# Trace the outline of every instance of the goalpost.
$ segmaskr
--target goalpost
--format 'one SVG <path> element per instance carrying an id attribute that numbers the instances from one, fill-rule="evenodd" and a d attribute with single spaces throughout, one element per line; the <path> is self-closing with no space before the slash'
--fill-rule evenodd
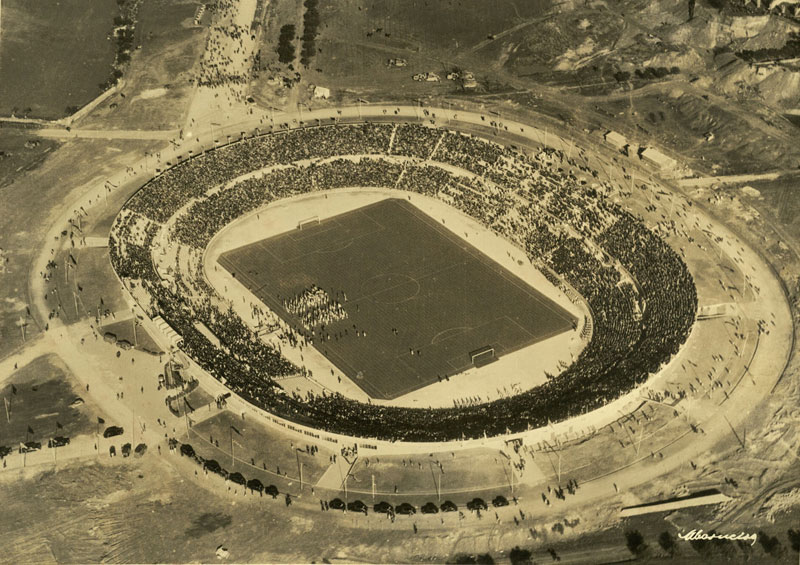
<path id="1" fill-rule="evenodd" d="M 303 229 L 316 225 L 320 223 L 319 217 L 316 215 L 311 217 L 304 219 L 298 222 L 298 229 L 302 230 Z"/>
<path id="2" fill-rule="evenodd" d="M 475 367 L 480 367 L 497 360 L 494 347 L 490 345 L 488 345 L 469 352 L 470 360 Z"/>

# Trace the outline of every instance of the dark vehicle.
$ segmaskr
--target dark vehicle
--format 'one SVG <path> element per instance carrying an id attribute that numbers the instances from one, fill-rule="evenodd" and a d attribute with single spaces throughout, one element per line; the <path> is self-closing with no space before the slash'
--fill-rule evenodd
<path id="1" fill-rule="evenodd" d="M 228 476 L 228 480 L 236 484 L 242 485 L 242 486 L 246 485 L 246 480 L 244 476 L 240 473 L 238 472 L 233 472 Z"/>
<path id="2" fill-rule="evenodd" d="M 146 453 L 147 449 L 147 445 L 144 443 L 139 443 L 134 450 L 134 453 L 135 457 L 140 457 L 144 455 Z"/>
<path id="3" fill-rule="evenodd" d="M 409 503 L 403 503 L 399 505 L 395 509 L 397 514 L 407 515 L 411 515 L 416 514 L 417 511 L 415 507 Z"/>
<path id="4" fill-rule="evenodd" d="M 130 443 L 126 443 L 122 446 L 121 450 L 123 457 L 129 457 L 131 453 L 132 449 L 132 447 Z"/>
<path id="5" fill-rule="evenodd" d="M 124 434 L 124 428 L 117 426 L 108 426 L 103 433 L 103 438 L 108 438 L 118 436 Z"/>
<path id="6" fill-rule="evenodd" d="M 116 456 L 116 447 L 113 445 L 112 444 L 109 448 L 109 456 L 111 457 Z"/>
<path id="7" fill-rule="evenodd" d="M 421 507 L 421 512 L 424 514 L 434 514 L 439 512 L 439 509 L 436 504 L 432 502 L 427 503 Z"/>
<path id="8" fill-rule="evenodd" d="M 274 498 L 277 498 L 279 492 L 276 486 L 274 485 L 268 485 L 264 490 L 265 493 L 270 495 Z"/>
<path id="9" fill-rule="evenodd" d="M 250 492 L 256 491 L 263 494 L 264 487 L 260 480 L 255 478 L 248 481 L 246 486 L 252 491 Z"/>
<path id="10" fill-rule="evenodd" d="M 195 452 L 193 448 L 190 444 L 182 444 L 180 447 L 180 452 L 182 456 L 193 457 L 195 457 Z"/>
<path id="11" fill-rule="evenodd" d="M 338 498 L 333 498 L 329 503 L 329 508 L 336 510 L 345 510 L 346 507 L 345 502 Z"/>
<path id="12" fill-rule="evenodd" d="M 3 458 L 8 455 L 13 451 L 11 447 L 5 446 L 0 446 L 0 458 Z"/>
<path id="13" fill-rule="evenodd" d="M 440 508 L 442 512 L 454 512 L 458 510 L 458 508 L 456 504 L 451 501 L 447 500 L 441 504 Z"/>
<path id="14" fill-rule="evenodd" d="M 467 503 L 467 508 L 472 511 L 479 510 L 487 510 L 488 506 L 483 499 L 477 497 Z"/>
<path id="15" fill-rule="evenodd" d="M 25 453 L 37 451 L 41 448 L 41 443 L 39 442 L 30 441 L 20 445 L 19 449 L 19 453 Z"/>
<path id="16" fill-rule="evenodd" d="M 364 513 L 365 515 L 368 513 L 368 509 L 367 505 L 363 502 L 359 500 L 355 500 L 355 501 L 348 503 L 347 506 L 348 511 Z"/>
<path id="17" fill-rule="evenodd" d="M 57 447 L 61 447 L 70 444 L 70 438 L 62 436 L 57 436 L 52 438 L 48 441 L 48 447 L 53 448 Z"/>
<path id="18" fill-rule="evenodd" d="M 387 502 L 383 501 L 379 503 L 376 503 L 373 507 L 373 511 L 377 513 L 381 513 L 390 514 L 394 513 L 393 506 Z"/>
<path id="19" fill-rule="evenodd" d="M 216 460 L 211 459 L 204 462 L 204 469 L 211 472 L 219 475 L 223 477 L 227 478 L 227 471 L 223 469 L 220 465 Z"/>
<path id="20" fill-rule="evenodd" d="M 497 495 L 492 501 L 492 505 L 495 507 L 504 507 L 509 505 L 509 501 L 503 496 L 501 495 Z"/>

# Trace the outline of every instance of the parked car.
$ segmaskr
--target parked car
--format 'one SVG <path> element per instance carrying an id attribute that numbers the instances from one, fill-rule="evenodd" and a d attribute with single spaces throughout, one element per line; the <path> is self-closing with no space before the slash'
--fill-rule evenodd
<path id="1" fill-rule="evenodd" d="M 368 511 L 368 508 L 366 504 L 360 500 L 356 500 L 347 504 L 348 511 L 355 512 L 363 513 L 366 515 Z"/>
<path id="2" fill-rule="evenodd" d="M 211 459 L 204 462 L 204 469 L 211 472 L 219 475 L 227 479 L 227 471 L 221 467 L 219 463 L 215 460 Z"/>
<path id="3" fill-rule="evenodd" d="M 252 491 L 250 492 L 256 491 L 262 493 L 264 489 L 263 485 L 259 479 L 253 478 L 255 479 L 250 479 L 247 483 L 247 487 Z"/>
<path id="4" fill-rule="evenodd" d="M 345 502 L 338 498 L 333 498 L 329 503 L 329 508 L 336 510 L 345 510 L 346 508 Z"/>
<path id="5" fill-rule="evenodd" d="M 3 458 L 8 455 L 13 451 L 11 447 L 5 446 L 0 446 L 0 458 Z"/>
<path id="6" fill-rule="evenodd" d="M 421 512 L 424 514 L 434 514 L 439 512 L 439 509 L 436 504 L 432 502 L 427 503 L 421 507 Z"/>
<path id="7" fill-rule="evenodd" d="M 23 444 L 20 444 L 19 453 L 25 453 L 37 451 L 41 448 L 41 442 L 30 441 Z"/>
<path id="8" fill-rule="evenodd" d="M 441 504 L 440 508 L 442 512 L 454 512 L 458 510 L 458 508 L 456 504 L 449 500 L 447 500 Z"/>
<path id="9" fill-rule="evenodd" d="M 392 505 L 387 502 L 383 501 L 379 503 L 376 503 L 373 507 L 373 511 L 377 513 L 391 514 L 394 513 L 394 509 Z"/>
<path id="10" fill-rule="evenodd" d="M 411 515 L 416 514 L 416 507 L 415 507 L 409 503 L 405 502 L 397 506 L 395 510 L 397 514 L 407 515 Z"/>
<path id="11" fill-rule="evenodd" d="M 228 476 L 228 480 L 236 484 L 242 485 L 242 486 L 246 485 L 246 479 L 241 473 L 237 472 L 233 472 Z"/>
<path id="12" fill-rule="evenodd" d="M 57 447 L 61 447 L 70 444 L 70 438 L 62 436 L 57 436 L 52 438 L 48 441 L 48 447 L 53 448 Z"/>
<path id="13" fill-rule="evenodd" d="M 487 510 L 488 506 L 483 499 L 477 497 L 467 503 L 467 508 L 472 511 L 479 510 Z"/>
<path id="14" fill-rule="evenodd" d="M 126 443 L 122 446 L 121 450 L 123 457 L 129 457 L 131 453 L 132 449 L 132 447 L 130 443 Z"/>
<path id="15" fill-rule="evenodd" d="M 139 443 L 134 450 L 134 456 L 136 457 L 140 457 L 144 455 L 146 453 L 147 449 L 147 445 L 144 443 Z"/>
<path id="16" fill-rule="evenodd" d="M 190 444 L 181 444 L 180 449 L 180 451 L 181 455 L 189 457 L 195 457 L 195 452 L 193 448 Z"/>
<path id="17" fill-rule="evenodd" d="M 501 495 L 497 495 L 492 501 L 492 505 L 495 507 L 504 507 L 509 505 L 509 501 L 503 496 Z"/>
<path id="18" fill-rule="evenodd" d="M 117 426 L 108 426 L 103 433 L 103 438 L 108 438 L 118 436 L 124 434 L 124 428 Z"/>
<path id="19" fill-rule="evenodd" d="M 267 495 L 268 494 L 274 498 L 277 498 L 279 492 L 276 486 L 274 485 L 270 485 L 266 487 L 265 487 L 264 491 Z"/>

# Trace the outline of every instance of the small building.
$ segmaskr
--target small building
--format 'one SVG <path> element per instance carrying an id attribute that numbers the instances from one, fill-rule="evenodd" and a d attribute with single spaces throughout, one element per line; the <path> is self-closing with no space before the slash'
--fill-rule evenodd
<path id="1" fill-rule="evenodd" d="M 624 151 L 628 145 L 627 139 L 621 134 L 612 130 L 605 133 L 603 137 L 606 142 L 616 149 L 620 151 Z"/>
<path id="2" fill-rule="evenodd" d="M 388 65 L 391 67 L 406 67 L 407 65 L 407 60 L 402 58 L 392 58 L 388 59 Z"/>
<path id="3" fill-rule="evenodd" d="M 159 330 L 167 339 L 172 347 L 178 348 L 182 345 L 183 341 L 182 337 L 160 316 L 153 317 L 153 322 Z"/>
<path id="4" fill-rule="evenodd" d="M 676 160 L 651 147 L 646 147 L 642 150 L 639 153 L 641 159 L 651 164 L 656 166 L 663 171 L 678 169 L 678 164 Z"/>
<path id="5" fill-rule="evenodd" d="M 313 92 L 314 98 L 321 99 L 326 99 L 330 98 L 331 93 L 329 88 L 319 86 L 315 86 Z"/>
<path id="6" fill-rule="evenodd" d="M 437 74 L 432 72 L 428 72 L 425 77 L 425 81 L 430 82 L 440 82 L 440 78 Z"/>

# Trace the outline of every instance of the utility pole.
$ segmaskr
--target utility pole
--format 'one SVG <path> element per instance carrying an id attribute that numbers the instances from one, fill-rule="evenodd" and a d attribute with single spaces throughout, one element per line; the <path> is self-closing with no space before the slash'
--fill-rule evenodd
<path id="1" fill-rule="evenodd" d="M 299 451 L 296 447 L 295 450 L 296 460 L 297 464 L 300 483 L 300 488 L 302 492 L 303 486 L 302 464 L 300 461 L 299 458 Z"/>
<path id="2" fill-rule="evenodd" d="M 232 436 L 233 430 L 231 426 L 229 430 L 230 438 L 231 462 L 231 466 L 232 470 L 235 464 L 234 453 L 234 447 L 233 438 Z"/>
<path id="3" fill-rule="evenodd" d="M 730 428 L 733 434 L 744 450 L 745 448 L 745 444 L 744 442 L 739 436 L 725 414 L 723 414 L 723 417 Z"/>

